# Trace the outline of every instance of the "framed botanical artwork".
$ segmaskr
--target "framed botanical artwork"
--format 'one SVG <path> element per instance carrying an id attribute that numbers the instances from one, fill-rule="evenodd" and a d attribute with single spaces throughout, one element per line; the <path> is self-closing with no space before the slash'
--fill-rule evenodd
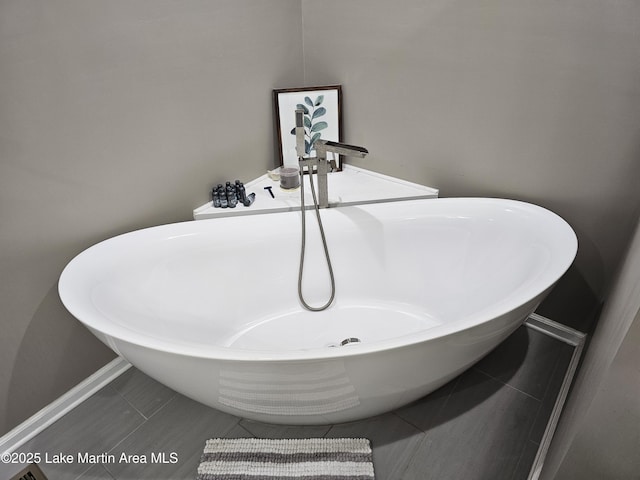
<path id="1" fill-rule="evenodd" d="M 280 89 L 273 91 L 276 122 L 279 147 L 280 165 L 298 167 L 298 160 L 296 150 L 295 121 L 295 109 L 302 109 L 304 113 L 305 147 L 307 158 L 315 155 L 314 144 L 319 139 L 340 142 L 342 138 L 341 85 L 326 86 Z M 341 170 L 342 158 L 335 158 L 339 170 Z"/>

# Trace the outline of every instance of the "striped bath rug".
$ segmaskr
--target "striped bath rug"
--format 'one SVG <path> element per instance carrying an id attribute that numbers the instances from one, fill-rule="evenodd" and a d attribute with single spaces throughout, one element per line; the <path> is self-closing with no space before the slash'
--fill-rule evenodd
<path id="1" fill-rule="evenodd" d="M 201 459 L 196 480 L 273 480 L 277 479 L 298 480 L 374 480 L 371 446 L 368 439 L 360 438 L 340 438 L 332 439 L 322 438 L 300 439 L 266 439 L 244 438 L 234 439 L 214 438 L 207 441 Z"/>

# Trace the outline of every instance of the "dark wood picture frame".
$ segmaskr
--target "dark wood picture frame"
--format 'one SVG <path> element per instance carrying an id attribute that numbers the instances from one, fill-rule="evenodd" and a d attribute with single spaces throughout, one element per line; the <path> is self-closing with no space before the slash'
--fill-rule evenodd
<path id="1" fill-rule="evenodd" d="M 279 89 L 273 90 L 273 98 L 277 131 L 279 166 L 297 166 L 297 156 L 295 150 L 295 135 L 291 133 L 295 127 L 295 106 L 302 105 L 305 110 L 305 129 L 307 144 L 307 155 L 312 157 L 313 149 L 312 143 L 319 138 L 338 142 L 342 142 L 342 90 L 341 85 L 322 86 Z M 342 166 L 342 155 L 335 160 L 339 171 Z"/>

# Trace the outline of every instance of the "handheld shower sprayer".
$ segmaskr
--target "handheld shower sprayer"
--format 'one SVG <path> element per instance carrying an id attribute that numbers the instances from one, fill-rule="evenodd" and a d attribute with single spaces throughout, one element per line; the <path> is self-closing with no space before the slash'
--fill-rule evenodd
<path id="1" fill-rule="evenodd" d="M 301 212 L 302 229 L 300 262 L 298 280 L 298 294 L 300 301 L 305 308 L 311 311 L 323 311 L 331 305 L 335 296 L 335 280 L 319 209 L 328 207 L 328 185 L 327 175 L 329 168 L 329 163 L 327 159 L 327 153 L 364 158 L 368 152 L 367 148 L 319 139 L 309 148 L 316 148 L 316 157 L 305 157 L 306 153 L 307 141 L 305 140 L 304 111 L 298 108 L 295 113 L 296 154 L 297 154 L 300 172 Z M 331 288 L 330 297 L 324 305 L 317 307 L 310 306 L 306 301 L 302 292 L 302 279 L 304 267 L 306 232 L 305 205 L 304 196 L 304 167 L 307 168 L 314 206 L 330 277 Z M 316 196 L 313 178 L 314 168 L 316 168 L 319 193 L 319 200 Z"/>
<path id="2" fill-rule="evenodd" d="M 295 111 L 295 117 L 296 149 L 296 153 L 299 161 L 302 160 L 306 153 L 305 142 L 304 115 L 304 111 L 299 109 Z"/>

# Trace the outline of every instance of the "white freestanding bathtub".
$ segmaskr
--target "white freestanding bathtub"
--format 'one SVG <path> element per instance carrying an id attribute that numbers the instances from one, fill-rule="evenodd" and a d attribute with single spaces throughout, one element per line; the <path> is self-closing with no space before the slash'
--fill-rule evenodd
<path id="1" fill-rule="evenodd" d="M 179 392 L 205 404 L 239 416 L 267 422 L 291 424 L 327 424 L 353 420 L 388 411 L 426 395 L 467 369 L 499 344 L 522 323 L 571 264 L 577 251 L 576 236 L 568 224 L 554 213 L 534 205 L 510 200 L 454 198 L 381 203 L 322 210 L 338 290 L 332 307 L 320 313 L 303 310 L 296 295 L 300 240 L 300 212 L 293 212 L 214 219 L 159 226 L 118 236 L 89 248 L 70 262 L 60 277 L 59 292 L 65 307 L 107 345 L 142 371 Z M 309 218 L 304 293 L 309 304 L 321 304 L 329 297 L 330 283 L 315 222 Z M 360 341 L 339 346 L 347 338 L 356 338 Z"/>

